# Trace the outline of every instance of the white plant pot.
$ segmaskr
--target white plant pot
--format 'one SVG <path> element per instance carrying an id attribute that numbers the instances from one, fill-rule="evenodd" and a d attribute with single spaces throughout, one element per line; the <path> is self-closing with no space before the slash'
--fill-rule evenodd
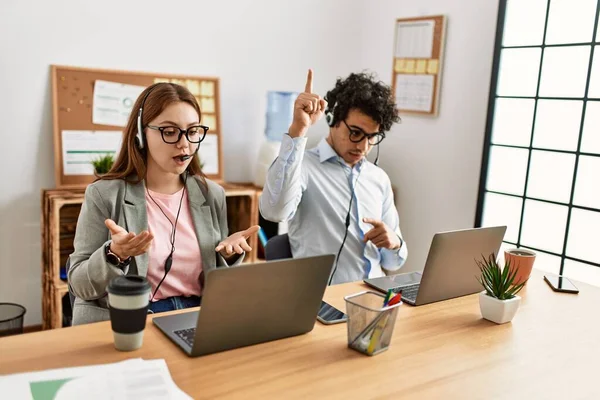
<path id="1" fill-rule="evenodd" d="M 499 300 L 486 294 L 486 290 L 479 293 L 479 300 L 482 317 L 498 324 L 503 324 L 511 321 L 516 313 L 520 304 L 521 297 L 517 295 L 513 298 L 508 300 Z"/>

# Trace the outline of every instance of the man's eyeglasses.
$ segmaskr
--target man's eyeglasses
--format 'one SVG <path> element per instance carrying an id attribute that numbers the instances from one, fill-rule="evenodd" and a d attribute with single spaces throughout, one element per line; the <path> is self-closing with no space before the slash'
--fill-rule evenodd
<path id="1" fill-rule="evenodd" d="M 349 131 L 349 140 L 355 143 L 359 143 L 366 138 L 367 138 L 369 145 L 376 145 L 380 143 L 385 137 L 385 132 L 379 132 L 371 134 L 368 134 L 359 129 L 354 129 L 349 126 L 348 125 L 345 120 L 343 120 L 344 124 L 345 124 Z"/>
<path id="2" fill-rule="evenodd" d="M 147 125 L 147 127 L 151 129 L 160 131 L 162 138 L 165 143 L 172 144 L 178 143 L 180 140 L 182 135 L 185 135 L 188 142 L 193 143 L 199 143 L 203 141 L 205 137 L 206 133 L 209 129 L 209 127 L 201 125 L 197 125 L 190 127 L 186 130 L 181 129 L 175 126 L 157 126 Z"/>

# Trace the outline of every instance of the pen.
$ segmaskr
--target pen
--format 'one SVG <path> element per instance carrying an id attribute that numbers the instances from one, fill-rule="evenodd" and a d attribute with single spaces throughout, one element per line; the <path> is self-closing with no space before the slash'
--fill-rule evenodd
<path id="1" fill-rule="evenodd" d="M 267 241 L 268 241 L 265 233 L 261 226 L 260 228 L 259 226 L 258 235 L 258 237 L 264 249 L 265 245 L 266 247 Z"/>
<path id="2" fill-rule="evenodd" d="M 368 334 L 375 328 L 383 317 L 389 314 L 389 312 L 382 312 L 367 325 L 355 338 L 350 345 L 352 347 L 361 346 L 361 350 L 366 350 L 369 343 L 369 339 L 373 337 Z M 390 300 L 387 306 L 395 305 L 400 302 L 401 298 L 401 292 L 395 293 L 394 291 L 395 296 Z"/>
<path id="3" fill-rule="evenodd" d="M 385 317 L 380 320 L 375 327 L 371 336 L 369 344 L 367 349 L 367 353 L 371 354 L 373 353 L 387 323 L 391 311 L 387 311 L 389 312 L 384 312 Z M 391 306 L 399 303 L 401 298 L 401 292 L 398 292 L 389 300 L 384 301 L 384 306 Z"/>
<path id="4" fill-rule="evenodd" d="M 393 289 L 389 289 L 387 293 L 385 299 L 384 297 L 383 307 L 387 306 L 388 303 L 391 299 L 393 297 L 394 293 Z"/>

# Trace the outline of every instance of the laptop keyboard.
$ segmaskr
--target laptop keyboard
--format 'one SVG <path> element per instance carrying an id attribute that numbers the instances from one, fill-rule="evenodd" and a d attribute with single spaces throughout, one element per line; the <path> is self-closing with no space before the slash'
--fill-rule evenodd
<path id="1" fill-rule="evenodd" d="M 401 288 L 402 296 L 402 298 L 409 301 L 410 302 L 415 303 L 420 285 L 416 284 L 417 285 L 406 286 Z"/>
<path id="2" fill-rule="evenodd" d="M 191 347 L 193 347 L 194 340 L 196 329 L 197 328 L 187 328 L 189 329 L 185 329 L 174 331 L 175 334 Z"/>

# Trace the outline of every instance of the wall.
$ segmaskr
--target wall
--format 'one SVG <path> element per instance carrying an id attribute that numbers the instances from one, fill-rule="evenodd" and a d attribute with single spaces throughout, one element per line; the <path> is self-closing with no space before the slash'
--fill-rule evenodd
<path id="1" fill-rule="evenodd" d="M 404 271 L 423 269 L 432 237 L 435 232 L 473 227 L 477 200 L 481 158 L 483 146 L 498 4 L 498 0 L 458 0 L 450 1 L 428 0 L 413 1 L 403 0 L 387 0 L 370 3 L 377 6 L 368 9 L 360 25 L 368 27 L 361 36 L 361 67 L 376 71 L 383 81 L 391 83 L 394 27 L 393 18 L 446 14 L 447 26 L 439 115 L 435 118 L 403 115 L 401 124 L 396 125 L 387 137 L 381 149 L 380 166 L 386 170 L 397 189 L 396 203 L 399 211 L 402 231 L 409 247 L 409 255 Z"/>
<path id="2" fill-rule="evenodd" d="M 390 83 L 394 23 L 395 17 L 445 13 L 449 19 L 440 117 L 433 119 L 404 116 L 403 123 L 392 131 L 383 148 L 380 164 L 388 171 L 398 191 L 398 204 L 404 233 L 411 249 L 407 268 L 416 269 L 422 266 L 433 231 L 473 226 L 493 45 L 497 1 L 464 0 L 449 2 L 439 0 L 401 1 L 306 0 L 302 2 L 261 1 L 170 1 L 123 1 L 83 2 L 75 0 L 37 1 L 5 0 L 0 4 L 0 122 L 3 153 L 0 159 L 3 188 L 0 194 L 0 301 L 13 301 L 27 306 L 26 325 L 41 323 L 40 189 L 54 187 L 50 71 L 50 64 L 203 75 L 213 75 L 221 77 L 225 178 L 230 181 L 249 181 L 263 131 L 266 90 L 303 90 L 307 67 L 315 68 L 314 90 L 322 94 L 333 85 L 336 77 L 367 68 L 378 73 L 381 79 Z M 311 144 L 327 133 L 323 120 L 311 131 Z"/>

